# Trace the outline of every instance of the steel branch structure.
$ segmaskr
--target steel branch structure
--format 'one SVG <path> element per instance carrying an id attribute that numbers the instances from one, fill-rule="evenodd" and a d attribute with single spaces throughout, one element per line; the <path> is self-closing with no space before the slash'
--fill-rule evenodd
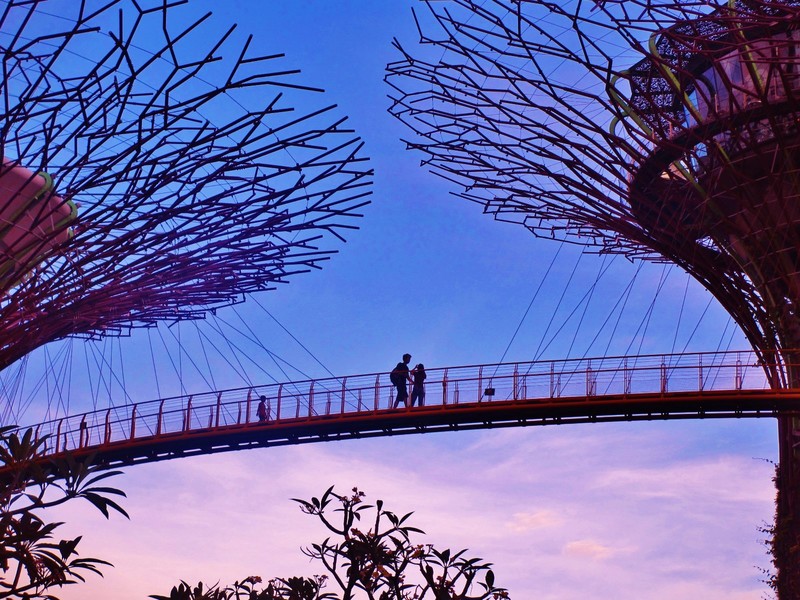
<path id="1" fill-rule="evenodd" d="M 391 112 L 414 131 L 407 146 L 423 153 L 423 165 L 460 186 L 457 195 L 480 204 L 498 219 L 521 222 L 534 233 L 647 260 L 674 262 L 701 282 L 735 319 L 758 353 L 773 388 L 800 388 L 800 374 L 792 366 L 800 335 L 800 2 L 775 0 L 683 1 L 567 1 L 456 0 L 445 3 L 431 2 L 415 15 L 424 47 L 412 54 L 396 41 L 403 59 L 389 65 L 387 79 L 394 91 Z M 787 412 L 779 420 L 781 452 L 778 517 L 775 536 L 779 597 L 800 598 L 800 422 Z"/>
<path id="2" fill-rule="evenodd" d="M 359 140 L 332 107 L 314 103 L 320 91 L 292 81 L 295 73 L 280 66 L 281 55 L 257 56 L 250 51 L 251 39 L 238 39 L 236 29 L 216 30 L 208 15 L 196 15 L 182 1 L 74 0 L 1 0 L 0 5 L 0 155 L 0 370 L 46 342 L 70 336 L 116 335 L 158 322 L 202 318 L 207 311 L 242 300 L 245 294 L 270 289 L 290 276 L 317 267 L 335 251 L 332 244 L 351 228 L 366 202 L 372 177 Z M 283 94 L 302 100 L 304 109 L 295 112 Z"/>

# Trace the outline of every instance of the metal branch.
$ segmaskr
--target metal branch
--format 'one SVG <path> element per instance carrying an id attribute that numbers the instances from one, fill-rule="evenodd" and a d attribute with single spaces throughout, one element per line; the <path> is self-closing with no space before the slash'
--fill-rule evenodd
<path id="1" fill-rule="evenodd" d="M 207 311 L 238 301 L 247 293 L 270 289 L 294 275 L 316 267 L 336 251 L 329 242 L 343 239 L 341 232 L 352 228 L 368 197 L 372 174 L 362 154 L 362 144 L 330 105 L 297 112 L 285 97 L 316 96 L 316 89 L 291 79 L 298 71 L 272 66 L 282 55 L 253 56 L 250 37 L 238 41 L 234 27 L 214 33 L 209 14 L 175 28 L 183 3 L 67 2 L 69 14 L 52 15 L 47 1 L 9 0 L 0 15 L 2 66 L 0 115 L 1 189 L 14 174 L 29 173 L 27 182 L 34 187 L 46 178 L 53 184 L 33 199 L 19 189 L 6 190 L 0 212 L 0 369 L 44 343 L 64 337 L 118 334 L 162 320 L 202 318 Z M 53 214 L 77 209 L 54 224 Z M 17 240 L 8 232 L 22 228 L 26 232 Z M 14 32 L 5 23 L 19 24 Z"/>

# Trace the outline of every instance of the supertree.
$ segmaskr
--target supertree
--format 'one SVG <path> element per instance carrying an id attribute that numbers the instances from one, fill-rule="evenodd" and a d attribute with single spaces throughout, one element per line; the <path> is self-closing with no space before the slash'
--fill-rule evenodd
<path id="1" fill-rule="evenodd" d="M 800 388 L 797 350 L 800 346 L 800 74 L 800 2 L 764 0 L 713 2 L 625 0 L 560 2 L 497 0 L 430 2 L 415 14 L 422 44 L 431 48 L 410 52 L 395 41 L 402 58 L 388 66 L 387 80 L 393 89 L 391 112 L 413 131 L 406 144 L 423 155 L 422 164 L 458 186 L 457 196 L 480 204 L 497 219 L 519 222 L 539 236 L 583 244 L 595 251 L 617 253 L 648 261 L 671 261 L 699 280 L 734 318 L 758 354 L 773 388 Z M 780 455 L 777 512 L 772 544 L 777 573 L 772 583 L 781 598 L 800 598 L 800 459 L 796 413 L 779 416 Z"/>
<path id="2" fill-rule="evenodd" d="M 0 371 L 45 343 L 72 336 L 96 337 L 129 333 L 134 328 L 207 316 L 208 311 L 243 300 L 246 294 L 270 289 L 298 273 L 320 266 L 354 223 L 370 192 L 371 172 L 362 154 L 362 144 L 333 105 L 319 103 L 319 90 L 296 81 L 298 72 L 284 68 L 281 55 L 257 56 L 250 49 L 252 38 L 240 36 L 235 27 L 219 29 L 208 14 L 198 14 L 182 0 L 1 0 L 0 5 L 0 98 Z M 303 110 L 295 110 L 286 97 L 299 98 Z"/>

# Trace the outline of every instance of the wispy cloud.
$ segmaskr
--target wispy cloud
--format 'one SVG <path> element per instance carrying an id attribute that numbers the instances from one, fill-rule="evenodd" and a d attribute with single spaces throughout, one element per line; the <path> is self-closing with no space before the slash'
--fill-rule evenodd
<path id="1" fill-rule="evenodd" d="M 554 511 L 546 510 L 540 510 L 535 512 L 526 512 L 514 513 L 512 519 L 507 525 L 513 532 L 523 532 L 535 529 L 559 526 L 564 521 Z"/>
<path id="2" fill-rule="evenodd" d="M 588 559 L 593 560 L 602 560 L 611 557 L 615 552 L 611 547 L 604 545 L 592 540 L 576 540 L 565 545 L 563 549 L 563 554 L 568 556 Z"/>

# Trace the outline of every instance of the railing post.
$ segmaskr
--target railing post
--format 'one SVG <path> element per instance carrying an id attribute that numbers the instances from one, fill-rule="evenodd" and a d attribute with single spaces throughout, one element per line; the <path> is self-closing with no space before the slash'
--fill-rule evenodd
<path id="1" fill-rule="evenodd" d="M 162 433 L 163 411 L 164 403 L 164 399 L 160 402 L 157 420 L 156 434 L 157 436 Z"/>
<path id="2" fill-rule="evenodd" d="M 281 419 L 281 406 L 282 394 L 283 384 L 279 385 L 277 400 L 276 417 L 276 421 Z"/>
<path id="3" fill-rule="evenodd" d="M 358 391 L 358 412 L 361 412 L 364 408 L 363 409 L 362 398 L 362 391 L 360 388 Z"/>
<path id="4" fill-rule="evenodd" d="M 311 417 L 314 413 L 313 409 L 314 401 L 314 381 L 312 380 L 309 385 L 308 406 L 308 416 Z"/>
<path id="5" fill-rule="evenodd" d="M 586 381 L 586 396 L 589 397 L 594 396 L 595 389 L 593 378 L 593 373 L 590 360 L 588 363 L 587 368 L 585 373 Z"/>
<path id="6" fill-rule="evenodd" d="M 482 366 L 479 367 L 478 376 L 478 387 L 477 391 L 478 397 L 477 399 L 479 403 L 482 399 L 483 395 L 483 393 L 482 372 L 483 368 Z"/>
<path id="7" fill-rule="evenodd" d="M 191 430 L 191 414 L 192 396 L 189 396 L 188 401 L 187 399 L 186 413 L 184 421 L 183 431 L 185 432 Z"/>
<path id="8" fill-rule="evenodd" d="M 105 426 L 105 430 L 104 443 L 109 444 L 111 440 L 111 426 L 110 421 L 111 409 L 106 410 Z"/>
<path id="9" fill-rule="evenodd" d="M 340 414 L 344 414 L 345 412 L 346 400 L 346 379 L 348 378 L 344 377 L 342 381 L 341 400 L 341 407 Z"/>
<path id="10" fill-rule="evenodd" d="M 704 385 L 703 373 L 703 369 L 702 354 L 698 355 L 698 391 L 703 391 Z"/>
<path id="11" fill-rule="evenodd" d="M 459 382 L 460 381 L 456 380 L 454 386 L 453 404 L 458 404 L 459 402 Z"/>
<path id="12" fill-rule="evenodd" d="M 512 384 L 513 388 L 513 400 L 519 400 L 519 380 L 518 365 L 519 364 L 515 363 L 513 375 L 513 380 Z"/>
<path id="13" fill-rule="evenodd" d="M 252 395 L 252 389 L 249 389 L 247 395 L 245 415 L 245 424 L 249 424 L 250 422 L 251 409 Z"/>
<path id="14" fill-rule="evenodd" d="M 218 392 L 217 399 L 216 409 L 215 422 L 215 427 L 219 427 L 220 423 L 221 407 L 221 400 L 222 392 Z"/>
<path id="15" fill-rule="evenodd" d="M 374 392 L 374 410 L 378 411 L 379 405 L 379 399 L 380 379 L 380 375 L 376 375 L 375 385 Z M 391 390 L 390 393 L 390 398 L 389 407 L 391 407 Z"/>
<path id="16" fill-rule="evenodd" d="M 86 415 L 83 416 L 79 424 L 79 448 L 82 448 L 88 445 L 88 432 L 86 420 Z"/>
<path id="17" fill-rule="evenodd" d="M 737 358 L 735 368 L 735 389 L 738 391 L 742 389 L 743 378 L 742 373 L 742 364 L 739 356 L 737 354 Z"/>
<path id="18" fill-rule="evenodd" d="M 209 413 L 208 424 L 207 426 L 210 430 L 213 426 L 214 420 L 214 408 L 211 406 L 209 406 Z"/>
<path id="19" fill-rule="evenodd" d="M 131 419 L 130 430 L 129 440 L 135 440 L 136 424 L 136 420 L 137 406 L 135 403 L 132 407 L 131 415 Z"/>
<path id="20" fill-rule="evenodd" d="M 661 393 L 663 394 L 667 393 L 668 389 L 667 370 L 666 364 L 662 358 L 662 361 L 660 367 Z"/>
<path id="21" fill-rule="evenodd" d="M 551 362 L 550 377 L 550 397 L 555 399 L 556 395 L 557 390 L 555 376 L 555 369 L 554 362 Z"/>
<path id="22" fill-rule="evenodd" d="M 445 369 L 444 372 L 442 382 L 442 404 L 445 405 L 447 404 L 447 400 L 448 374 L 448 369 Z"/>
<path id="23" fill-rule="evenodd" d="M 56 440 L 56 448 L 54 452 L 59 453 L 61 449 L 61 431 L 62 427 L 63 419 L 60 419 L 57 427 Z"/>
<path id="24" fill-rule="evenodd" d="M 329 390 L 327 393 L 326 407 L 326 411 L 325 414 L 328 415 L 332 414 L 331 413 L 331 393 Z"/>
<path id="25" fill-rule="evenodd" d="M 631 393 L 632 374 L 628 367 L 628 361 L 627 356 L 623 362 L 623 390 L 625 397 Z"/>

